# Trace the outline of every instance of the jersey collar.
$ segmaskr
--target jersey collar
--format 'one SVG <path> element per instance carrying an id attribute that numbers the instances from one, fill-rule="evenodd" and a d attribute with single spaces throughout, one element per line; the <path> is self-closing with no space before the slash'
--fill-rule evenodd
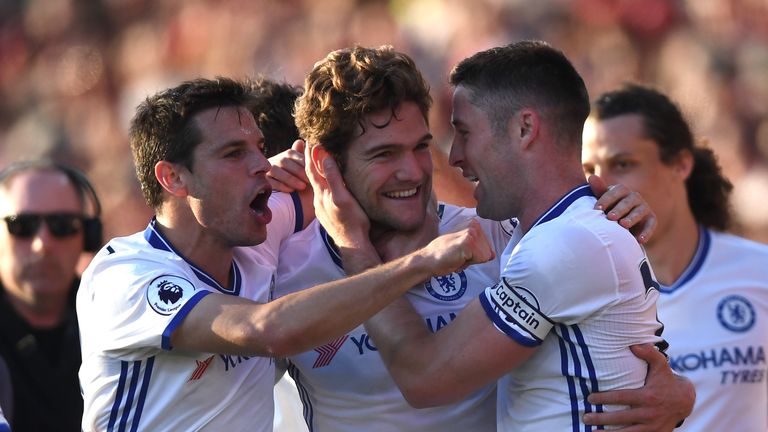
<path id="1" fill-rule="evenodd" d="M 199 268 L 173 247 L 171 243 L 162 234 L 156 227 L 156 219 L 154 216 L 143 234 L 146 241 L 154 248 L 172 253 L 183 259 L 191 269 L 200 281 L 222 293 L 232 295 L 239 295 L 242 283 L 242 277 L 239 268 L 233 258 L 230 270 L 230 275 L 231 287 L 223 287 L 212 277 L 207 273 Z"/>
<path id="2" fill-rule="evenodd" d="M 668 286 L 662 284 L 660 287 L 660 292 L 667 294 L 669 294 L 677 290 L 693 278 L 698 272 L 705 261 L 710 249 L 711 239 L 711 232 L 702 226 L 698 226 L 698 241 L 696 250 L 689 264 L 677 280 L 672 285 Z"/>
<path id="3" fill-rule="evenodd" d="M 334 241 L 328 233 L 324 228 L 318 221 L 318 228 L 320 235 L 332 261 L 336 264 L 338 268 L 344 271 L 343 264 L 338 246 L 336 245 Z M 445 203 L 438 203 L 437 213 L 440 220 L 442 220 L 444 214 L 445 208 Z"/>
<path id="4" fill-rule="evenodd" d="M 559 216 L 574 202 L 581 197 L 590 196 L 595 196 L 587 183 L 581 185 L 576 187 L 566 194 L 555 204 L 551 207 L 538 218 L 531 227 L 531 229 L 538 225 L 545 223 L 554 219 Z"/>

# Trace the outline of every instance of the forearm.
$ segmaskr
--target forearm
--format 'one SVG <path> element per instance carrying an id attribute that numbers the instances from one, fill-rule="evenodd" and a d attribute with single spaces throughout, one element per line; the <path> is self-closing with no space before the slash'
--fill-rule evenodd
<path id="1" fill-rule="evenodd" d="M 265 349 L 265 354 L 273 356 L 287 356 L 302 352 L 322 344 L 349 331 L 380 310 L 412 287 L 431 276 L 431 267 L 421 252 L 417 252 L 386 264 L 377 266 L 360 274 L 321 285 L 283 297 L 266 305 L 250 318 L 254 328 L 262 328 L 259 332 L 268 339 Z"/>

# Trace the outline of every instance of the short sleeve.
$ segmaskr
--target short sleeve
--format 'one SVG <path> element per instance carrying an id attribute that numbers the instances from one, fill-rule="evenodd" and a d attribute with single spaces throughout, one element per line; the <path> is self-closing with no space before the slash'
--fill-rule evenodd
<path id="1" fill-rule="evenodd" d="M 121 356 L 145 353 L 162 349 L 171 349 L 170 336 L 199 301 L 211 292 L 192 275 L 172 263 L 162 265 L 146 259 L 134 257 L 115 256 L 103 260 L 94 269 L 86 283 L 90 298 L 85 304 L 79 304 L 78 314 L 88 316 L 80 323 L 97 326 L 94 330 L 100 334 L 99 340 L 104 352 L 119 351 Z"/>
<path id="2" fill-rule="evenodd" d="M 616 301 L 617 278 L 613 261 L 605 244 L 600 238 L 584 226 L 575 223 L 567 226 L 540 227 L 526 234 L 515 247 L 502 271 L 502 280 L 497 285 L 487 288 L 480 298 L 487 315 L 499 329 L 523 345 L 534 346 L 539 345 L 555 324 L 559 323 L 569 325 L 580 322 Z"/>

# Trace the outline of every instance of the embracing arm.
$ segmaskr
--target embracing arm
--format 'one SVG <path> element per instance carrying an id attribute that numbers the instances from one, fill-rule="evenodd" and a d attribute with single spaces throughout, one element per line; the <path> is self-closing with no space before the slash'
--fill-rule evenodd
<path id="1" fill-rule="evenodd" d="M 627 427 L 618 429 L 629 432 L 646 432 L 671 431 L 685 418 L 691 413 L 695 400 L 695 388 L 687 378 L 674 374 L 669 366 L 666 358 L 650 344 L 631 346 L 632 353 L 649 363 L 645 386 L 639 389 L 611 391 L 591 394 L 588 402 L 595 404 L 605 404 L 626 405 L 631 408 L 618 411 L 585 414 L 584 420 L 587 425 L 622 425 Z"/>
<path id="2" fill-rule="evenodd" d="M 430 333 L 421 318 L 406 299 L 401 298 L 366 322 L 365 327 L 373 339 L 386 366 L 406 399 L 413 407 L 420 408 L 447 404 L 460 401 L 484 386 L 496 381 L 500 377 L 524 362 L 535 352 L 535 348 L 526 347 L 515 342 L 496 328 L 486 314 L 479 301 L 475 300 L 462 310 L 455 320 L 448 326 L 435 333 Z"/>

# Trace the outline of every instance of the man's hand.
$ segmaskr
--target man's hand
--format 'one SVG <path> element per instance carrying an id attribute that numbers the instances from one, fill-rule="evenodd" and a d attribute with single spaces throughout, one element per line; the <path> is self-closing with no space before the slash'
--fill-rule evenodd
<path id="1" fill-rule="evenodd" d="M 470 265 L 487 262 L 495 257 L 495 253 L 477 220 L 472 220 L 466 229 L 441 236 L 435 239 L 419 252 L 429 260 L 429 266 L 435 275 L 443 275 L 459 271 Z"/>
<path id="2" fill-rule="evenodd" d="M 274 190 L 289 193 L 299 190 L 304 190 L 309 185 L 309 181 L 305 172 L 305 155 L 304 157 L 305 143 L 303 140 L 296 140 L 291 148 L 268 159 L 272 166 L 267 174 L 267 178 Z"/>
<path id="3" fill-rule="evenodd" d="M 639 389 L 610 391 L 590 394 L 588 401 L 592 404 L 615 405 L 626 405 L 631 407 L 625 410 L 610 412 L 585 414 L 584 423 L 591 425 L 623 425 L 618 430 L 629 432 L 647 432 L 672 431 L 678 423 L 691 413 L 695 400 L 695 390 L 691 382 L 684 378 L 673 374 L 665 357 L 650 344 L 631 346 L 632 353 L 649 363 L 645 386 Z"/>
<path id="4" fill-rule="evenodd" d="M 337 164 L 329 154 L 322 149 L 308 146 L 305 150 L 306 168 L 306 173 L 314 191 L 313 203 L 316 217 L 340 249 L 346 272 L 351 275 L 381 263 L 379 255 L 373 247 L 369 238 L 370 222 L 367 216 L 345 185 Z M 322 166 L 322 173 L 316 168 L 316 163 Z M 315 161 L 311 155 L 315 152 Z"/>
<path id="5" fill-rule="evenodd" d="M 607 186 L 603 179 L 595 175 L 590 175 L 588 181 L 593 192 L 598 198 L 595 208 L 606 213 L 609 220 L 618 221 L 625 228 L 629 229 L 640 243 L 644 244 L 649 240 L 657 225 L 657 218 L 650 207 L 638 192 L 632 191 L 620 184 Z"/>

